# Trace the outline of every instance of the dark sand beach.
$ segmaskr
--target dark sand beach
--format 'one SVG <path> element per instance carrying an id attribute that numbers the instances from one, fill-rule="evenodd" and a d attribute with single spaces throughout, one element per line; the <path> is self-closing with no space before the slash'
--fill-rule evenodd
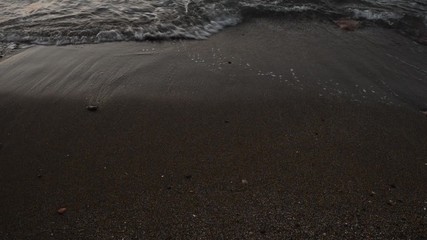
<path id="1" fill-rule="evenodd" d="M 368 27 L 352 32 L 343 31 L 328 23 L 255 19 L 201 41 L 129 42 L 54 47 L 36 46 L 0 61 L 0 239 L 427 239 L 427 117 L 420 111 L 427 107 L 427 47 L 418 44 L 390 30 Z M 97 111 L 87 111 L 87 105 L 98 105 Z M 68 210 L 62 214 L 56 212 L 60 207 Z"/>

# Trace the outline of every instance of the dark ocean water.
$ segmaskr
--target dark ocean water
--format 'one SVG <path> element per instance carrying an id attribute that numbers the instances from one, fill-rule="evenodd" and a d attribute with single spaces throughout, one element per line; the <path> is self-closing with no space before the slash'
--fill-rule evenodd
<path id="1" fill-rule="evenodd" d="M 0 0 L 0 42 L 32 43 L 41 44 L 65 44 L 92 43 L 110 41 L 166 39 L 178 38 L 197 39 L 204 39 L 226 27 L 235 25 L 254 17 L 267 17 L 271 16 L 293 18 L 316 18 L 330 20 L 335 20 L 343 17 L 360 19 L 366 22 L 397 29 L 411 37 L 421 37 L 426 34 L 427 16 L 427 0 L 292 0 L 219 0 L 215 1 L 211 0 Z"/>

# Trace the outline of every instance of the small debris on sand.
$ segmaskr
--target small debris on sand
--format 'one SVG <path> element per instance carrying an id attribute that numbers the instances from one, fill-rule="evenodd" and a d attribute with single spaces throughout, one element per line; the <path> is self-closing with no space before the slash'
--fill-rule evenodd
<path id="1" fill-rule="evenodd" d="M 192 175 L 185 175 L 185 178 L 189 180 L 190 179 L 192 178 Z"/>
<path id="2" fill-rule="evenodd" d="M 372 197 L 376 195 L 376 192 L 372 191 L 371 190 L 370 196 L 372 196 Z"/>
<path id="3" fill-rule="evenodd" d="M 395 186 L 397 185 L 393 184 L 388 185 L 391 187 L 389 188 L 393 188 L 393 189 L 397 187 Z"/>
<path id="4" fill-rule="evenodd" d="M 99 106 L 93 105 L 88 105 L 86 108 L 87 110 L 93 112 L 97 111 L 98 107 Z"/>
<path id="5" fill-rule="evenodd" d="M 389 200 L 387 203 L 388 205 L 393 206 L 397 203 L 392 200 Z"/>
<path id="6" fill-rule="evenodd" d="M 58 214 L 63 215 L 67 210 L 67 208 L 59 208 L 57 211 Z"/>
<path id="7" fill-rule="evenodd" d="M 246 179 L 242 179 L 242 184 L 248 184 L 248 181 Z"/>
<path id="8" fill-rule="evenodd" d="M 340 29 L 348 31 L 354 31 L 360 27 L 360 22 L 355 20 L 345 19 L 341 19 L 336 21 L 335 20 L 335 24 L 337 24 Z"/>

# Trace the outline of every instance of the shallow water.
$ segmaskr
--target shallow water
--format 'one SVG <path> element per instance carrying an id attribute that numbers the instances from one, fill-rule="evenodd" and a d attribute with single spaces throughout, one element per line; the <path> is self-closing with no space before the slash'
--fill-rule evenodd
<path id="1" fill-rule="evenodd" d="M 349 0 L 345 1 L 331 0 L 246 0 L 242 1 L 230 0 L 114 0 L 1 0 L 0 5 L 0 42 L 14 42 L 44 44 L 64 44 L 91 43 L 112 41 L 165 39 L 177 38 L 198 39 L 204 39 L 226 27 L 235 25 L 241 22 L 261 15 L 265 17 L 273 15 L 287 17 L 320 17 L 332 20 L 342 17 L 350 17 L 378 23 L 385 26 L 399 28 L 410 35 L 415 36 L 424 34 L 427 21 L 427 0 Z"/>

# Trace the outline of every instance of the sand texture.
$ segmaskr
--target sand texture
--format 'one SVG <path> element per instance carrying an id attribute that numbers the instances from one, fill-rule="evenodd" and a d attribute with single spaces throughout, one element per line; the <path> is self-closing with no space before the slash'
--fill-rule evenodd
<path id="1" fill-rule="evenodd" d="M 342 31 L 332 24 L 254 19 L 250 22 L 224 31 L 204 41 L 133 42 L 55 47 L 34 47 L 0 61 L 0 239 L 426 239 L 427 175 L 427 118 L 420 111 L 427 106 L 427 49 L 389 30 L 366 27 L 353 32 Z M 87 111 L 87 105 L 97 106 L 96 111 Z"/>

